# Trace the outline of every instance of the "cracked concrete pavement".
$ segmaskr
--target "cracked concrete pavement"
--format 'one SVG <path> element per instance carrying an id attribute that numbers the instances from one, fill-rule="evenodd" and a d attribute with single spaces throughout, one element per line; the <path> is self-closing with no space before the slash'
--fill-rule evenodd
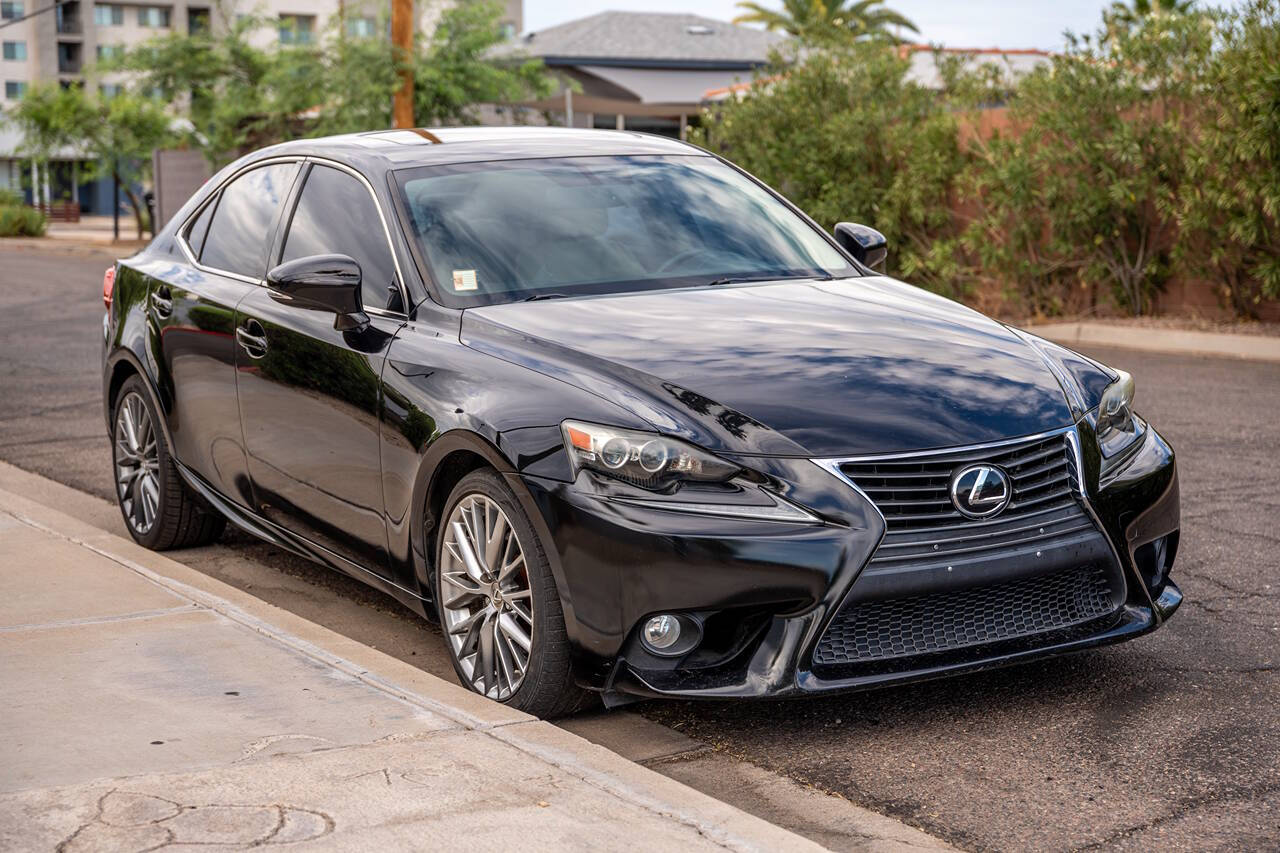
<path id="1" fill-rule="evenodd" d="M 769 778 L 794 780 L 802 789 L 881 811 L 966 848 L 1024 850 L 1126 849 L 1159 845 L 1173 849 L 1280 848 L 1280 542 L 1280 364 L 1093 348 L 1090 353 L 1131 371 L 1138 381 L 1138 408 L 1172 441 L 1180 461 L 1184 535 L 1174 572 L 1188 601 L 1166 628 L 1138 641 L 1061 660 L 906 688 L 783 704 L 645 703 L 617 722 L 569 721 L 566 726 L 596 727 L 587 737 L 623 751 L 636 744 L 627 732 L 660 722 L 677 738 L 665 758 L 660 738 L 647 729 L 637 759 L 752 812 L 769 806 L 746 790 L 761 767 Z M 109 496 L 110 482 L 99 397 L 96 293 L 105 259 L 70 259 L 13 251 L 0 258 L 5 278 L 32 284 L 0 288 L 0 311 L 9 321 L 0 342 L 0 392 L 11 405 L 0 417 L 0 457 L 95 495 Z M 355 583 L 233 533 L 221 545 L 182 554 L 182 560 L 283 607 L 432 671 L 444 672 L 438 636 L 396 605 Z M 824 840 L 800 799 L 794 797 L 773 821 L 805 826 L 821 844 L 856 846 Z M 118 524 L 114 510 L 99 509 L 99 525 Z"/>
<path id="2" fill-rule="evenodd" d="M 0 850 L 154 850 L 172 846 L 217 845 L 225 849 L 307 843 L 311 849 L 357 850 L 456 846 L 485 850 L 629 850 L 636 839 L 679 850 L 821 850 L 814 843 L 724 804 L 551 725 L 493 702 L 277 609 L 164 557 L 9 491 L 0 490 L 0 537 L 7 559 L 0 580 L 0 680 L 5 686 L 0 728 Z M 921 842 L 944 849 L 920 833 L 907 830 L 912 847 Z"/>

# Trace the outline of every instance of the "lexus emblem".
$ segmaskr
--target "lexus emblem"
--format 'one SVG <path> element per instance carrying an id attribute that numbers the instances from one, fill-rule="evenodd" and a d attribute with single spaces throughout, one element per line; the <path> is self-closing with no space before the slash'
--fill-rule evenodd
<path id="1" fill-rule="evenodd" d="M 991 465 L 979 464 L 960 469 L 953 477 L 951 487 L 951 499 L 958 512 L 970 518 L 986 518 L 996 515 L 1008 505 L 1012 496 L 1012 490 L 1007 474 L 999 468 Z"/>

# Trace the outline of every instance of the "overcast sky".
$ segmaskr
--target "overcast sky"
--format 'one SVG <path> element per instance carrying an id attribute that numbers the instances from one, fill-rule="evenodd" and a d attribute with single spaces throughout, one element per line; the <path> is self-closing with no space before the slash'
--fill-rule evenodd
<path id="1" fill-rule="evenodd" d="M 982 47 L 1058 49 L 1062 47 L 1064 30 L 1091 32 L 1101 20 L 1101 10 L 1110 5 L 1108 0 L 931 0 L 889 0 L 887 5 L 912 19 L 921 31 L 921 41 L 957 47 Z M 603 11 L 616 10 L 666 12 L 686 12 L 727 21 L 736 16 L 735 0 L 524 0 L 525 29 L 534 31 Z M 764 0 L 765 5 L 780 7 L 780 0 Z"/>

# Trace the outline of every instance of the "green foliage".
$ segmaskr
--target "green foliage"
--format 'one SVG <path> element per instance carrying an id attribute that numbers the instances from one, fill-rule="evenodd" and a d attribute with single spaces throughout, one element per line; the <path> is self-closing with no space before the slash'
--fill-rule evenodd
<path id="1" fill-rule="evenodd" d="M 0 237 L 43 236 L 46 226 L 46 219 L 40 212 L 32 208 L 23 206 L 21 196 L 6 190 L 0 192 Z"/>
<path id="2" fill-rule="evenodd" d="M 1221 27 L 1221 45 L 1207 66 L 1195 129 L 1185 152 L 1187 180 L 1175 206 L 1183 236 L 1177 257 L 1189 268 L 1220 282 L 1229 304 L 1241 315 L 1254 316 L 1262 299 L 1280 299 L 1280 4 L 1275 0 L 1255 0 Z"/>
<path id="3" fill-rule="evenodd" d="M 384 37 L 352 37 L 335 21 L 316 45 L 256 45 L 254 35 L 277 26 L 275 19 L 234 15 L 221 9 L 215 14 L 234 21 L 225 31 L 174 34 L 145 43 L 102 67 L 136 73 L 140 89 L 153 90 L 189 116 L 199 145 L 214 166 L 223 164 L 242 152 L 291 138 L 383 128 L 391 124 L 391 103 L 402 64 Z M 466 2 L 445 9 L 433 35 L 417 44 L 412 55 L 402 59 L 412 67 L 415 80 L 415 119 L 418 124 L 475 122 L 475 105 L 544 97 L 555 88 L 538 60 L 511 65 L 489 61 L 487 51 L 504 39 L 499 23 L 501 8 L 492 2 Z M 386 32 L 385 17 L 374 31 Z"/>
<path id="4" fill-rule="evenodd" d="M 546 73 L 541 61 L 532 59 L 500 63 L 488 61 L 485 54 L 504 40 L 499 24 L 502 8 L 494 2 L 465 2 L 449 8 L 444 12 L 431 40 L 423 48 L 415 65 L 415 118 L 419 124 L 476 124 L 474 105 L 484 103 L 504 103 L 548 97 L 557 89 L 554 79 Z"/>
<path id="5" fill-rule="evenodd" d="M 978 209 L 964 241 L 985 273 L 1026 288 L 1032 311 L 1055 311 L 1071 286 L 1106 282 L 1117 304 L 1136 315 L 1147 311 L 1168 273 L 1178 230 L 1169 212 L 1185 182 L 1184 150 L 1190 125 L 1188 111 L 1200 93 L 1200 73 L 1213 47 L 1212 19 L 1189 16 L 1150 16 L 1132 29 L 1100 33 L 1097 39 L 1072 39 L 1066 52 L 1020 81 L 1010 104 L 1015 133 L 974 144 L 975 161 L 964 181 L 965 197 Z"/>
<path id="6" fill-rule="evenodd" d="M 32 86 L 10 114 L 10 119 L 23 133 L 23 153 L 44 162 L 59 153 L 71 152 L 87 161 L 86 179 L 111 175 L 118 179 L 134 210 L 139 239 L 149 225 L 146 206 L 133 188 L 150 180 L 153 150 L 175 142 L 177 136 L 171 129 L 171 119 L 159 101 L 130 94 L 101 97 L 90 93 L 83 87 L 62 87 L 56 84 Z"/>
<path id="7" fill-rule="evenodd" d="M 734 23 L 761 23 L 769 30 L 782 31 L 811 43 L 824 43 L 834 40 L 870 38 L 880 38 L 895 42 L 901 41 L 890 28 L 895 27 L 918 34 L 916 25 L 899 13 L 883 6 L 885 0 L 783 0 L 782 10 L 775 10 L 754 2 L 739 2 L 737 6 L 744 11 L 734 19 Z"/>
<path id="8" fill-rule="evenodd" d="M 781 59 L 741 100 L 731 100 L 708 112 L 693 141 L 727 156 L 780 191 L 827 228 L 839 221 L 861 221 L 882 230 L 891 244 L 890 271 L 943 292 L 953 292 L 959 280 L 953 244 L 958 232 L 951 209 L 951 193 L 965 160 L 959 140 L 957 120 L 938 94 L 904 79 L 909 64 L 895 50 L 877 42 L 855 42 L 813 53 L 788 71 Z"/>
<path id="9" fill-rule="evenodd" d="M 1130 2 L 1113 2 L 1104 15 L 1105 22 L 1112 27 L 1131 27 L 1142 23 L 1149 17 L 1155 15 L 1181 15 L 1193 12 L 1197 0 L 1130 0 Z"/>

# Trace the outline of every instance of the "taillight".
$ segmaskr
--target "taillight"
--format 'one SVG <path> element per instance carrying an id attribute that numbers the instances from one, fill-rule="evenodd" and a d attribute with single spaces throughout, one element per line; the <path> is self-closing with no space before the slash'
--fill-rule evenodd
<path id="1" fill-rule="evenodd" d="M 115 274 L 115 268 L 114 266 L 107 269 L 104 274 L 102 298 L 106 309 L 110 310 L 112 302 Z"/>

